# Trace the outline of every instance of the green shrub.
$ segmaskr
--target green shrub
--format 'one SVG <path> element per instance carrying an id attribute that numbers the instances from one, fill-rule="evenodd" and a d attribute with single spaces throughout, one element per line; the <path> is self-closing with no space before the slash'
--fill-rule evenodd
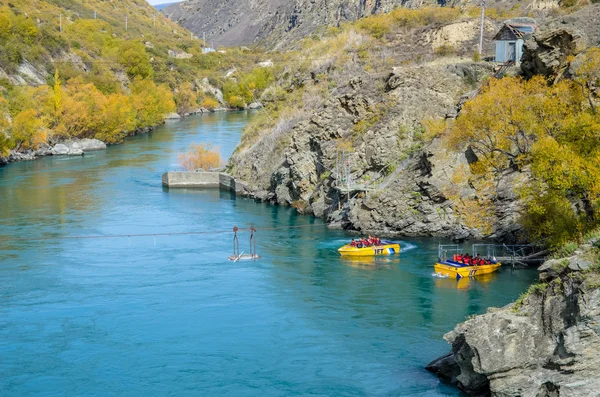
<path id="1" fill-rule="evenodd" d="M 372 36 L 378 39 L 382 38 L 383 36 L 391 31 L 392 22 L 392 18 L 388 15 L 382 14 L 384 15 L 376 15 L 361 19 L 356 22 L 356 26 L 360 29 L 367 32 Z"/>
<path id="2" fill-rule="evenodd" d="M 575 242 L 567 242 L 555 250 L 554 250 L 552 254 L 552 258 L 554 258 L 558 259 L 567 257 L 572 256 L 577 249 L 579 245 Z"/>
<path id="3" fill-rule="evenodd" d="M 456 50 L 453 46 L 446 44 L 443 45 L 438 47 L 434 49 L 434 53 L 439 56 L 447 56 L 454 55 L 456 54 Z"/>
<path id="4" fill-rule="evenodd" d="M 549 284 L 545 283 L 537 283 L 539 284 L 534 284 L 529 287 L 527 291 L 520 295 L 516 301 L 513 307 L 513 312 L 518 312 L 523 305 L 525 300 L 532 295 L 542 295 L 546 290 Z"/>

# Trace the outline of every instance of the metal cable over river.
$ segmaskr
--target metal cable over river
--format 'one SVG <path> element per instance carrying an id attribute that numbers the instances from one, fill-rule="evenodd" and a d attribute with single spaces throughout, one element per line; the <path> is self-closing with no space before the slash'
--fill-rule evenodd
<path id="1" fill-rule="evenodd" d="M 219 148 L 224 159 L 232 153 L 251 112 L 202 114 L 160 127 L 150 134 L 129 139 L 123 144 L 81 157 L 52 157 L 0 167 L 0 392 L 1 396 L 66 395 L 106 396 L 171 395 L 240 396 L 456 396 L 461 394 L 423 369 L 428 362 L 449 350 L 442 336 L 466 317 L 485 312 L 488 307 L 505 305 L 517 298 L 537 276 L 534 270 L 513 271 L 508 267 L 480 279 L 439 279 L 432 277 L 439 238 L 401 239 L 401 255 L 365 259 L 341 258 L 336 249 L 355 237 L 343 231 L 328 229 L 322 220 L 298 215 L 293 209 L 261 204 L 220 190 L 166 189 L 161 186 L 161 173 L 178 168 L 176 157 L 193 143 L 208 142 Z M 230 230 L 235 225 L 241 229 L 256 226 L 259 260 L 231 262 L 232 234 L 209 232 Z M 240 232 L 240 249 L 244 251 L 247 237 Z"/>

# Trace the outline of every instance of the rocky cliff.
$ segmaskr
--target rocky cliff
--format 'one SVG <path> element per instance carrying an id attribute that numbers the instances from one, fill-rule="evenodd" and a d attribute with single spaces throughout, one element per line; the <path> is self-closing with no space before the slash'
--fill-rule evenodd
<path id="1" fill-rule="evenodd" d="M 443 337 L 452 345 L 451 353 L 430 363 L 427 369 L 472 395 L 551 397 L 566 396 L 599 396 L 600 390 L 600 250 L 597 238 L 584 245 L 568 257 L 550 260 L 539 268 L 540 283 L 532 286 L 517 302 L 500 309 L 489 309 L 488 313 L 466 321 Z"/>
<path id="2" fill-rule="evenodd" d="M 240 146 L 230 161 L 230 170 L 238 177 L 252 183 L 252 196 L 262 200 L 293 206 L 301 212 L 326 218 L 333 227 L 389 234 L 487 237 L 514 240 L 519 237 L 520 228 L 517 222 L 519 204 L 513 188 L 526 178 L 518 172 L 504 176 L 486 210 L 490 223 L 484 226 L 464 201 L 458 202 L 456 196 L 476 202 L 480 199 L 472 186 L 464 180 L 458 181 L 457 174 L 464 173 L 474 156 L 469 151 L 454 153 L 437 139 L 432 140 L 424 134 L 423 120 L 439 120 L 456 117 L 460 102 L 477 90 L 483 80 L 493 74 L 493 65 L 472 61 L 461 54 L 470 56 L 477 45 L 478 25 L 460 18 L 454 22 L 395 32 L 389 41 L 377 43 L 359 32 L 351 32 L 322 46 L 340 46 L 342 50 L 308 63 L 307 68 L 290 68 L 282 75 L 277 87 L 266 91 L 262 101 L 268 104 L 273 90 L 283 91 L 290 105 L 278 103 L 275 114 L 267 114 L 267 123 L 254 132 L 247 131 Z M 497 29 L 492 20 L 485 25 L 489 36 Z M 452 49 L 450 54 L 441 53 L 440 49 Z M 294 111 L 282 109 L 289 105 Z"/>
<path id="3" fill-rule="evenodd" d="M 472 61 L 467 58 L 477 46 L 478 25 L 459 16 L 457 20 L 413 29 L 400 28 L 378 41 L 355 30 L 316 44 L 316 50 L 307 52 L 307 58 L 319 54 L 319 58 L 285 69 L 275 87 L 267 90 L 261 101 L 273 104 L 260 121 L 248 128 L 230 163 L 230 169 L 236 176 L 250 182 L 253 189 L 250 195 L 258 199 L 295 207 L 300 212 L 325 218 L 332 227 L 394 235 L 434 235 L 454 237 L 488 238 L 513 241 L 525 238 L 518 218 L 524 205 L 518 198 L 517 190 L 528 182 L 528 170 L 502 173 L 493 181 L 476 180 L 470 173 L 469 164 L 477 161 L 477 156 L 466 147 L 457 153 L 431 134 L 428 125 L 456 116 L 463 102 L 474 95 L 485 80 L 494 74 L 494 64 Z M 550 29 L 542 29 L 529 44 L 531 57 L 543 57 L 544 50 L 561 59 L 570 59 L 579 39 L 596 34 L 574 24 L 565 23 L 560 29 L 579 32 L 548 40 Z M 499 23 L 488 19 L 486 23 L 486 37 L 492 37 Z M 600 6 L 586 7 L 586 19 L 599 12 Z M 544 73 L 536 63 L 531 69 L 532 73 Z"/>

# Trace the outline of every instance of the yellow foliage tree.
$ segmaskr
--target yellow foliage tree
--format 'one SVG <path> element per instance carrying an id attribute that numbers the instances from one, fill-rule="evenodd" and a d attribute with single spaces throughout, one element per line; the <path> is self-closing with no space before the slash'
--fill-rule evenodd
<path id="1" fill-rule="evenodd" d="M 209 170 L 217 167 L 221 165 L 221 161 L 220 156 L 217 150 L 213 149 L 212 145 L 203 143 L 198 144 L 192 144 L 189 151 L 186 153 L 179 155 L 179 162 L 187 171 L 194 171 L 198 169 Z"/>
<path id="2" fill-rule="evenodd" d="M 489 180 L 506 171 L 526 170 L 531 173 L 531 182 L 520 190 L 527 207 L 522 219 L 532 237 L 548 237 L 551 245 L 558 245 L 573 237 L 576 231 L 588 229 L 597 225 L 600 205 L 600 119 L 595 106 L 595 89 L 600 78 L 600 50 L 590 50 L 574 63 L 574 80 L 565 80 L 553 85 L 538 77 L 527 81 L 516 78 L 506 78 L 492 81 L 482 94 L 466 104 L 446 138 L 449 145 L 457 150 L 470 147 L 479 160 L 471 166 L 471 171 Z"/>
<path id="3" fill-rule="evenodd" d="M 39 117 L 38 113 L 33 109 L 28 109 L 21 112 L 14 118 L 12 126 L 12 138 L 16 143 L 16 147 L 19 149 L 37 149 L 39 145 L 46 142 L 47 138 L 47 133 L 43 123 Z"/>
<path id="4" fill-rule="evenodd" d="M 108 144 L 120 143 L 127 135 L 131 131 L 135 130 L 135 112 L 131 103 L 128 97 L 122 94 L 111 94 L 102 101 L 100 112 L 98 116 L 98 123 L 95 127 L 94 138 L 101 140 Z"/>
<path id="5" fill-rule="evenodd" d="M 146 79 L 136 78 L 131 85 L 132 101 L 136 116 L 136 128 L 145 128 L 154 126 L 163 122 L 166 115 L 175 110 L 176 106 L 171 92 L 165 84 L 157 86 L 152 80 Z"/>
<path id="6" fill-rule="evenodd" d="M 8 102 L 4 98 L 0 97 L 0 156 L 8 156 L 10 149 L 12 149 L 14 145 L 12 141 L 9 136 L 10 122 L 9 117 Z"/>
<path id="7" fill-rule="evenodd" d="M 228 102 L 229 104 L 232 108 L 243 109 L 246 105 L 245 101 L 244 100 L 241 96 L 233 95 L 228 98 Z"/>
<path id="8" fill-rule="evenodd" d="M 202 101 L 201 106 L 202 107 L 209 110 L 213 110 L 218 108 L 219 106 L 219 102 L 213 98 L 209 97 L 207 97 Z"/>
<path id="9" fill-rule="evenodd" d="M 61 82 L 59 76 L 59 72 L 56 68 L 54 78 L 54 83 L 52 95 L 54 108 L 54 113 L 55 123 L 57 124 L 59 120 L 63 110 L 62 95 Z"/>
<path id="10" fill-rule="evenodd" d="M 575 65 L 574 81 L 581 87 L 582 93 L 588 100 L 589 105 L 593 113 L 597 113 L 596 107 L 597 91 L 600 86 L 600 48 L 596 47 L 592 47 L 575 60 Z"/>
<path id="11" fill-rule="evenodd" d="M 190 112 L 196 107 L 197 103 L 197 98 L 196 94 L 193 90 L 191 84 L 188 83 L 181 86 L 176 90 L 174 98 L 177 108 L 177 113 L 184 116 Z"/>
<path id="12" fill-rule="evenodd" d="M 104 99 L 102 93 L 96 89 L 94 85 L 90 83 L 85 84 L 80 78 L 70 80 L 66 87 L 63 102 L 64 103 L 60 123 L 55 130 L 57 136 L 65 138 L 74 137 L 79 138 L 88 137 L 92 137 L 99 122 L 98 117 L 101 111 L 102 103 Z"/>
<path id="13" fill-rule="evenodd" d="M 60 123 L 56 128 L 56 134 L 61 137 L 96 138 L 108 143 L 118 143 L 131 131 L 135 128 L 135 112 L 129 98 L 122 94 L 111 94 L 106 96 L 90 83 L 85 83 L 78 78 L 68 82 L 65 92 L 63 110 Z"/>

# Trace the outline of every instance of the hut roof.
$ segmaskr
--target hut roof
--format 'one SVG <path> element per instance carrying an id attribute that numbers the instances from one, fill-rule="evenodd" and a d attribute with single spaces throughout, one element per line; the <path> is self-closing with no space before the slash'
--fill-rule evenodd
<path id="1" fill-rule="evenodd" d="M 527 23 L 505 22 L 503 26 L 498 33 L 494 36 L 494 40 L 510 40 L 525 39 L 533 33 L 538 26 L 534 23 Z"/>

